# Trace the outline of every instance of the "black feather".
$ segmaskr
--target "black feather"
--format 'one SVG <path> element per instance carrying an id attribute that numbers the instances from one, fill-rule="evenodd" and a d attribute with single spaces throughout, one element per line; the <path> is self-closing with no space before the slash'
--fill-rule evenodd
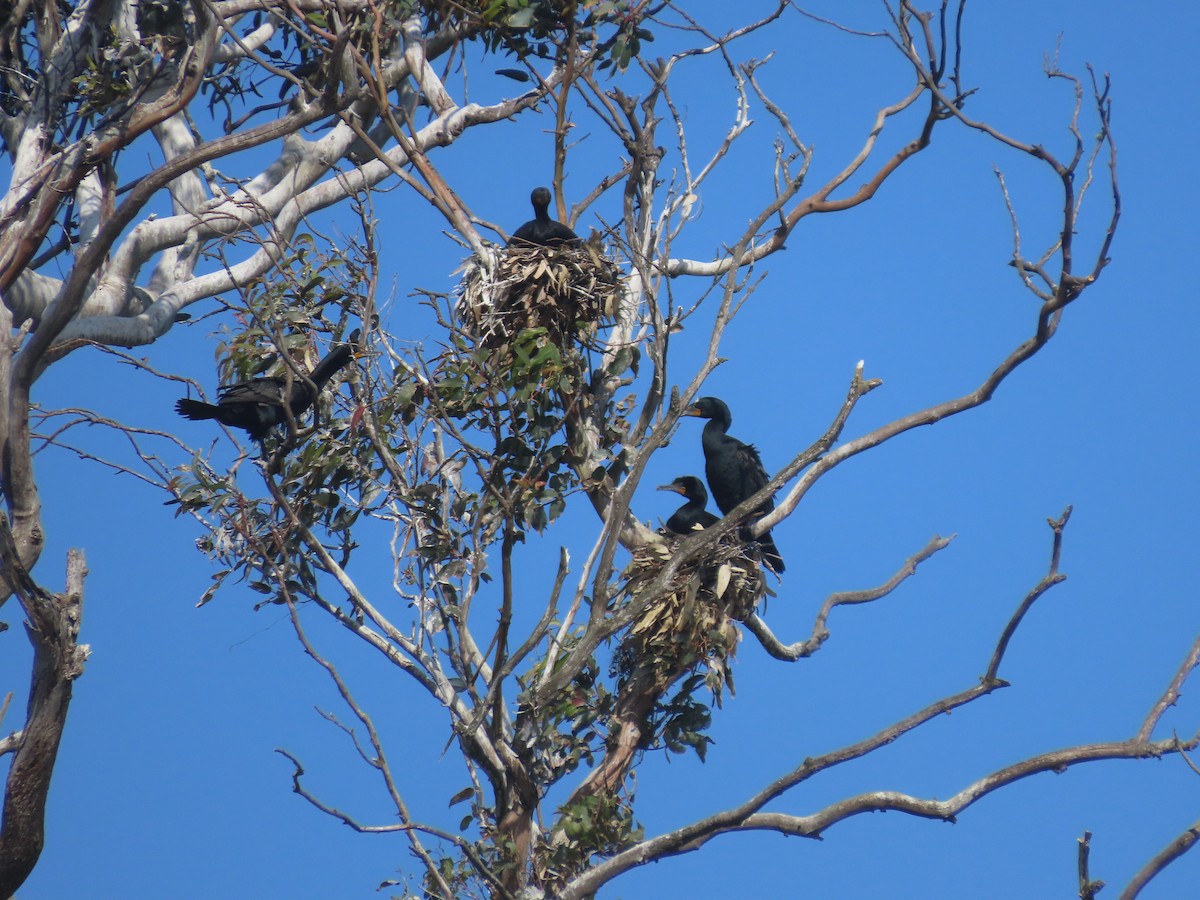
<path id="1" fill-rule="evenodd" d="M 520 242 L 551 247 L 580 244 L 580 240 L 573 230 L 566 225 L 551 218 L 548 212 L 551 196 L 549 189 L 538 186 L 531 194 L 531 203 L 534 209 L 535 217 L 522 225 L 513 232 L 509 245 Z"/>
<path id="2" fill-rule="evenodd" d="M 706 509 L 708 494 L 699 478 L 690 475 L 677 477 L 671 484 L 661 486 L 657 489 L 671 491 L 681 494 L 687 501 L 665 523 L 668 530 L 675 534 L 686 535 L 698 528 L 703 529 L 715 524 L 721 520 Z"/>
<path id="3" fill-rule="evenodd" d="M 714 397 L 703 397 L 686 410 L 684 414 L 708 419 L 702 433 L 702 445 L 706 461 L 706 478 L 715 502 L 722 513 L 727 514 L 766 485 L 770 480 L 755 447 L 727 434 L 732 421 L 730 410 L 724 402 Z M 778 574 L 786 569 L 769 531 L 757 539 L 764 561 Z M 774 509 L 773 499 L 769 499 L 756 510 L 760 516 Z"/>
<path id="4" fill-rule="evenodd" d="M 316 365 L 306 378 L 273 376 L 253 379 L 224 386 L 218 389 L 218 401 L 215 405 L 182 397 L 176 404 L 176 412 L 190 420 L 214 419 L 225 425 L 245 430 L 253 440 L 262 442 L 274 427 L 287 422 L 286 406 L 294 420 L 309 409 L 327 382 L 350 361 L 359 337 L 357 329 L 350 337 L 349 342 L 336 347 Z"/>

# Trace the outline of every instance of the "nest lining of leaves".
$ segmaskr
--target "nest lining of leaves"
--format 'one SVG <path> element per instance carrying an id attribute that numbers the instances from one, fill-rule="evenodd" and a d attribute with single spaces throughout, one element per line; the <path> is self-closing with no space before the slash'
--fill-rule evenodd
<path id="1" fill-rule="evenodd" d="M 597 243 L 589 242 L 577 246 L 545 247 L 537 245 L 513 245 L 498 252 L 493 271 L 475 256 L 464 264 L 457 312 L 466 329 L 483 348 L 500 349 L 508 345 L 525 329 L 544 328 L 560 346 L 570 336 L 587 345 L 599 326 L 612 323 L 622 292 L 619 268 L 601 252 Z"/>
<path id="2" fill-rule="evenodd" d="M 742 542 L 735 532 L 717 544 L 710 554 L 679 567 L 667 589 L 633 623 L 615 659 L 618 677 L 627 679 L 647 665 L 666 680 L 701 662 L 708 667 L 707 683 L 719 704 L 723 686 L 727 683 L 733 691 L 730 663 L 741 635 L 733 622 L 744 619 L 770 592 L 754 546 Z M 669 538 L 663 542 L 651 543 L 637 549 L 625 571 L 627 592 L 631 602 L 637 602 L 643 589 L 650 584 L 670 559 L 678 539 Z"/>

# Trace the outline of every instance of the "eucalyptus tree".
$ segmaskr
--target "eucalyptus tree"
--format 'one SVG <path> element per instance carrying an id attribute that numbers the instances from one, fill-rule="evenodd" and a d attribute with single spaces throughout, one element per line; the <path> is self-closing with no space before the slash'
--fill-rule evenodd
<path id="1" fill-rule="evenodd" d="M 1199 642 L 1131 738 L 1037 755 L 980 776 L 946 801 L 887 791 L 854 795 L 802 817 L 765 809 L 817 773 L 875 751 L 942 714 L 999 690 L 1005 649 L 1033 602 L 1062 580 L 1058 560 L 1070 509 L 1051 522 L 1051 561 L 998 638 L 980 683 L 935 700 L 859 742 L 804 759 L 728 808 L 655 836 L 640 827 L 630 776 L 652 750 L 708 752 L 712 702 L 728 692 L 739 638 L 784 664 L 811 658 L 828 638 L 832 609 L 882 599 L 951 541 L 935 536 L 875 589 L 830 595 L 805 637 L 776 636 L 762 609 L 774 586 L 754 543 L 794 514 L 816 483 L 901 434 L 981 407 L 1016 369 L 1043 350 L 1107 265 L 1121 210 L 1107 78 L 1048 70 L 1075 92 L 1063 118 L 1072 138 L 1064 156 L 972 116 L 964 3 L 926 13 L 908 1 L 880 7 L 881 30 L 857 36 L 887 43 L 905 73 L 831 178 L 810 184 L 814 150 L 764 75 L 793 61 L 742 57 L 740 47 L 785 27 L 838 28 L 781 2 L 734 26 L 709 29 L 682 4 L 603 0 L 464 3 L 400 0 L 121 0 L 10 5 L 1 51 L 0 124 L 12 172 L 0 209 L 0 315 L 7 340 L 0 358 L 4 517 L 0 519 L 0 589 L 20 604 L 35 653 L 25 723 L 0 742 L 10 760 L 0 841 L 0 895 L 15 892 L 35 865 L 43 843 L 44 806 L 75 680 L 86 673 L 83 551 L 71 551 L 61 592 L 36 565 L 46 541 L 33 450 L 84 422 L 122 430 L 136 449 L 119 468 L 157 485 L 200 526 L 216 571 L 204 603 L 235 579 L 289 613 L 301 649 L 328 672 L 356 722 L 357 747 L 396 812 L 388 824 L 361 822 L 309 788 L 297 757 L 292 788 L 319 809 L 363 831 L 401 833 L 410 844 L 426 896 L 589 896 L 637 865 L 697 849 L 723 834 L 757 829 L 811 838 L 866 810 L 950 820 L 984 795 L 1030 775 L 1102 759 L 1153 758 L 1194 748 L 1198 738 L 1158 738 L 1154 730 L 1196 661 Z M 1031 161 L 1049 173 L 1061 217 L 1032 250 L 1002 174 L 999 183 L 1012 219 L 1014 276 L 1035 301 L 1026 338 L 989 364 L 977 387 L 846 437 L 854 411 L 881 382 L 860 363 L 829 407 L 828 423 L 748 499 L 711 527 L 678 537 L 648 527 L 633 502 L 647 468 L 721 360 L 721 339 L 752 315 L 763 268 L 803 221 L 868 205 L 947 129 L 975 131 L 1005 158 Z M 360 356 L 306 414 L 286 417 L 258 446 L 191 448 L 181 422 L 139 429 L 94 410 L 45 410 L 32 401 L 39 376 L 71 353 L 106 351 L 198 391 L 203 380 L 164 374 L 127 352 L 212 313 L 219 323 L 221 380 L 304 379 L 317 358 L 361 328 Z M 461 753 L 460 828 L 437 827 L 411 805 L 372 716 L 320 644 L 328 627 L 346 630 L 446 713 L 446 739 Z M 461 153 L 485 166 L 492 129 L 536 116 L 549 125 L 555 216 L 585 238 L 578 246 L 506 246 L 506 225 L 488 222 L 446 172 Z M 374 205 L 381 191 L 397 189 L 400 204 L 436 210 L 464 257 L 454 292 L 405 283 L 439 337 L 428 345 L 404 341 L 402 304 L 387 295 L 388 267 Z M 749 194 L 743 215 L 705 255 L 688 242 L 716 172 L 751 165 L 773 189 Z M 736 103 L 712 140 L 675 100 L 699 66 L 719 72 Z M 537 589 L 526 556 L 561 534 L 557 570 Z M 748 134 L 772 131 L 771 152 L 738 156 Z M 697 361 L 681 373 L 667 364 L 697 332 Z M 585 536 L 562 525 L 577 505 L 591 511 Z M 325 236 L 320 214 L 341 206 L 338 236 Z M 585 132 L 608 153 L 585 155 L 575 136 Z M 391 558 L 361 550 L 382 533 Z"/>

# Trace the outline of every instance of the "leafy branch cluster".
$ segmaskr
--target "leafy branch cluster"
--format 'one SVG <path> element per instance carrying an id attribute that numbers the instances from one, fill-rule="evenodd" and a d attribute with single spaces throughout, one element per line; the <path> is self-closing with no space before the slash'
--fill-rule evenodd
<path id="1" fill-rule="evenodd" d="M 265 464 L 277 477 L 277 489 L 290 500 L 293 517 L 283 515 L 270 498 L 251 498 L 244 493 L 236 465 L 223 473 L 224 464 L 198 452 L 166 483 L 177 504 L 177 514 L 190 514 L 208 522 L 208 533 L 197 544 L 221 566 L 200 602 L 207 602 L 231 573 L 248 580 L 250 588 L 278 603 L 316 593 L 319 567 L 298 543 L 296 528 L 321 530 L 330 551 L 345 565 L 356 545 L 352 530 L 364 508 L 370 508 L 377 493 L 371 480 L 382 472 L 355 422 L 355 409 L 346 416 L 332 416 L 333 406 L 324 394 L 317 399 L 314 425 L 296 422 L 264 441 Z M 257 279 L 246 285 L 239 304 L 229 309 L 229 319 L 216 346 L 217 370 L 226 385 L 264 375 L 298 378 L 310 370 L 317 355 L 313 340 L 322 333 L 338 340 L 346 335 L 348 315 L 363 315 L 367 307 L 352 286 L 361 282 L 370 262 L 357 244 L 333 257 L 317 250 L 318 237 L 300 234 L 272 280 Z M 354 386 L 357 376 L 352 370 L 342 379 Z"/>
<path id="2" fill-rule="evenodd" d="M 642 43 L 653 41 L 654 35 L 644 24 L 662 5 L 650 10 L 648 0 L 469 0 L 465 3 L 442 0 L 419 3 L 428 16 L 430 25 L 439 26 L 444 22 L 481 22 L 484 26 L 474 34 L 489 52 L 510 55 L 521 61 L 532 58 L 565 62 L 571 53 L 578 51 L 586 55 L 603 57 L 598 67 L 624 69 L 642 53 Z"/>

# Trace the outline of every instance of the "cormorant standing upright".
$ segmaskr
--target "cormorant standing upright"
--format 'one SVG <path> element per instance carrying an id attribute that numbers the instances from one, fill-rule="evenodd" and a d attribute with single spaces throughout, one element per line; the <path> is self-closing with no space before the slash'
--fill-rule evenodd
<path id="1" fill-rule="evenodd" d="M 766 485 L 769 479 L 756 448 L 727 434 L 732 418 L 729 407 L 716 397 L 703 397 L 682 413 L 708 419 L 702 431 L 702 445 L 706 461 L 706 477 L 715 502 L 723 514 L 727 514 Z M 769 531 L 757 538 L 765 563 L 778 575 L 786 569 Z M 757 511 L 762 515 L 775 508 L 773 500 L 769 497 Z"/>
<path id="2" fill-rule="evenodd" d="M 261 443 L 273 428 L 287 421 L 286 404 L 294 420 L 307 411 L 327 382 L 350 361 L 361 332 L 354 330 L 347 342 L 339 345 L 318 363 L 307 377 L 272 376 L 253 379 L 218 388 L 218 403 L 210 404 L 188 398 L 181 398 L 176 403 L 176 412 L 190 420 L 214 419 L 225 425 L 245 430 L 252 439 Z"/>
<path id="3" fill-rule="evenodd" d="M 514 231 L 507 245 L 512 246 L 520 242 L 550 247 L 579 244 L 580 240 L 573 230 L 566 225 L 553 219 L 549 215 L 548 208 L 551 201 L 551 193 L 547 187 L 537 187 L 532 191 L 530 199 L 536 217 L 522 225 Z"/>
<path id="4" fill-rule="evenodd" d="M 682 495 L 687 501 L 665 522 L 667 530 L 678 535 L 687 535 L 698 527 L 702 529 L 718 523 L 721 519 L 706 509 L 708 494 L 701 480 L 694 476 L 688 475 L 678 477 L 670 484 L 659 486 L 657 490 L 673 491 Z"/>

